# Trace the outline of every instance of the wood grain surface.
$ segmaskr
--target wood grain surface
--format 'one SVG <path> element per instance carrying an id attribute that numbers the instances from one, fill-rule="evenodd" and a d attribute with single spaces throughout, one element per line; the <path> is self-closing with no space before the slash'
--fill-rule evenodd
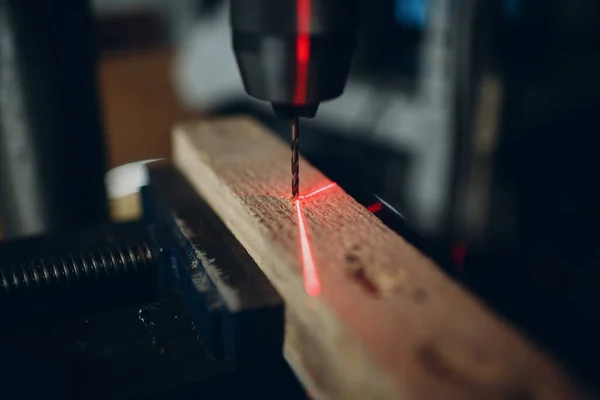
<path id="1" fill-rule="evenodd" d="M 337 186 L 300 202 L 321 286 L 319 296 L 308 296 L 303 283 L 302 258 L 296 209 L 290 198 L 290 148 L 252 120 L 242 117 L 209 120 L 180 126 L 175 129 L 173 143 L 175 163 L 245 247 L 284 299 L 287 310 L 285 354 L 293 369 L 313 396 L 320 399 L 569 399 L 577 397 L 569 380 L 549 358 L 524 339 L 459 285 L 443 274 L 433 262 L 384 225 L 374 216 Z M 306 194 L 329 183 L 328 179 L 303 159 L 301 163 L 301 193 Z"/>

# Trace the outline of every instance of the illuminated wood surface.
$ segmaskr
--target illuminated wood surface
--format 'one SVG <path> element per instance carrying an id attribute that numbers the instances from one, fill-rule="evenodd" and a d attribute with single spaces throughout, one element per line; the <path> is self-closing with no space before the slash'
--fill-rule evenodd
<path id="1" fill-rule="evenodd" d="M 244 118 L 225 118 L 193 123 L 176 128 L 173 141 L 175 163 L 241 242 L 285 300 L 287 309 L 285 355 L 297 375 L 314 397 L 326 399 L 545 399 L 574 398 L 568 381 L 551 361 L 462 288 L 440 272 L 434 263 L 385 226 L 372 214 L 335 186 L 300 201 L 320 286 L 306 289 L 303 277 L 303 258 L 296 206 L 290 200 L 290 148 L 252 120 Z M 301 163 L 301 193 L 308 194 L 331 183 L 328 179 L 303 159 Z M 320 292 L 312 297 L 307 292 Z"/>

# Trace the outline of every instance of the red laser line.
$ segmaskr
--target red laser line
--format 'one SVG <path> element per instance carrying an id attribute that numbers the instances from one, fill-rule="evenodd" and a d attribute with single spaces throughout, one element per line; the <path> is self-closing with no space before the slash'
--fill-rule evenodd
<path id="1" fill-rule="evenodd" d="M 368 211 L 372 212 L 370 213 L 375 213 L 383 209 L 383 205 L 381 202 L 377 202 L 367 207 Z"/>
<path id="2" fill-rule="evenodd" d="M 311 296 L 315 296 L 319 295 L 321 288 L 317 270 L 314 261 L 311 249 L 309 243 L 305 226 L 305 221 L 300 206 L 300 200 L 296 200 L 297 216 L 301 242 L 302 258 L 304 283 L 306 292 Z"/>
<path id="3" fill-rule="evenodd" d="M 305 199 L 313 196 L 324 191 L 334 187 L 338 185 L 335 183 L 331 183 L 325 186 L 306 195 L 299 196 L 298 198 L 301 199 Z"/>
<path id="4" fill-rule="evenodd" d="M 306 103 L 307 93 L 308 71 L 308 66 L 310 58 L 310 38 L 311 0 L 296 0 L 297 27 L 298 35 L 296 39 L 296 83 L 294 95 L 294 102 L 297 106 Z"/>
<path id="5" fill-rule="evenodd" d="M 463 268 L 466 257 L 467 251 L 467 244 L 460 242 L 454 244 L 452 248 L 452 258 L 456 265 L 459 272 L 463 272 Z"/>

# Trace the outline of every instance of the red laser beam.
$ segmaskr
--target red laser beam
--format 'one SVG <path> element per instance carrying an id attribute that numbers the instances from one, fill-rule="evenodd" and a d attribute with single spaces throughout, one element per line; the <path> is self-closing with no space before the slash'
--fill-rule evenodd
<path id="1" fill-rule="evenodd" d="M 306 195 L 299 196 L 298 198 L 301 199 L 305 199 L 313 196 L 324 191 L 334 187 L 338 185 L 335 183 L 331 183 L 325 186 Z"/>
<path id="2" fill-rule="evenodd" d="M 296 200 L 296 204 L 301 244 L 304 283 L 306 292 L 311 296 L 315 296 L 319 295 L 321 288 L 320 282 L 309 243 L 306 230 L 304 217 L 303 216 L 300 205 L 300 200 Z"/>
<path id="3" fill-rule="evenodd" d="M 467 251 L 467 244 L 460 242 L 456 242 L 452 248 L 452 258 L 456 265 L 459 272 L 463 272 L 463 268 L 466 257 Z"/>
<path id="4" fill-rule="evenodd" d="M 294 102 L 297 106 L 306 103 L 307 93 L 308 71 L 308 66 L 310 58 L 310 38 L 311 0 L 296 0 L 297 27 L 298 35 L 296 39 L 296 82 L 294 96 Z"/>
<path id="5" fill-rule="evenodd" d="M 383 205 L 381 202 L 377 202 L 367 207 L 368 211 L 372 212 L 370 213 L 375 213 L 383 209 Z"/>

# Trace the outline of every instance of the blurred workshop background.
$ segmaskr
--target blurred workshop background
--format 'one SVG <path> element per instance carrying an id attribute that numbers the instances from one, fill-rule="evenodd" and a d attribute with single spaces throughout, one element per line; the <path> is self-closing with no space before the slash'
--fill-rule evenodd
<path id="1" fill-rule="evenodd" d="M 317 118 L 303 122 L 301 153 L 343 187 L 358 186 L 376 194 L 400 212 L 420 235 L 451 246 L 461 255 L 467 243 L 471 254 L 479 252 L 494 260 L 515 256 L 538 259 L 531 249 L 550 248 L 551 258 L 565 243 L 585 253 L 598 214 L 590 184 L 594 179 L 596 138 L 592 116 L 600 92 L 599 5 L 593 1 L 500 0 L 491 2 L 468 0 L 362 0 L 359 45 L 343 97 L 322 105 Z M 19 87 L 2 86 L 3 115 L 2 144 L 2 212 L 6 238 L 101 221 L 105 188 L 91 185 L 110 168 L 136 161 L 170 157 L 170 132 L 174 122 L 198 115 L 242 113 L 253 115 L 288 140 L 289 128 L 275 120 L 268 104 L 253 100 L 244 92 L 230 43 L 227 0 L 93 0 L 91 20 L 96 34 L 87 48 L 77 43 L 78 34 L 48 39 L 41 29 L 31 29 L 38 40 L 45 40 L 63 50 L 57 62 L 48 54 L 21 55 L 48 64 L 46 79 L 58 82 L 51 87 L 28 82 L 34 90 L 24 90 L 42 112 L 18 113 Z M 96 49 L 100 120 L 87 118 L 94 129 L 80 136 L 85 116 L 95 115 L 95 77 L 87 77 L 83 86 L 73 61 L 85 59 L 68 54 L 67 47 Z M 55 23 L 86 31 L 67 19 L 78 12 L 48 8 L 52 1 L 34 3 L 40 10 L 55 13 Z M 24 26 L 45 25 L 50 18 L 36 20 L 23 11 L 12 16 Z M 48 121 L 51 107 L 62 107 L 63 122 Z M 10 66 L 10 46 L 3 46 L 3 64 Z M 3 24 L 3 41 L 10 43 L 10 24 Z M 28 124 L 43 137 L 32 134 L 18 135 Z M 4 68 L 1 79 L 11 82 L 11 68 Z M 28 150 L 38 162 L 23 161 Z M 565 280 L 556 274 L 552 286 Z M 103 140 L 106 153 L 98 153 Z"/>
<path id="2" fill-rule="evenodd" d="M 359 46 L 343 97 L 322 105 L 318 117 L 303 124 L 302 154 L 341 185 L 364 187 L 398 210 L 420 235 L 443 243 L 468 243 L 471 252 L 479 249 L 492 259 L 519 251 L 524 242 L 534 248 L 541 235 L 569 236 L 574 230 L 586 238 L 597 214 L 592 206 L 596 197 L 587 191 L 594 169 L 594 135 L 586 135 L 600 85 L 598 36 L 600 7 L 593 1 L 500 0 L 492 2 L 436 0 L 363 0 Z M 33 40 L 44 40 L 61 50 L 59 59 L 39 51 L 17 56 L 48 65 L 43 70 L 52 86 L 41 84 L 40 68 L 23 87 L 2 85 L 2 113 L 2 212 L 6 238 L 41 233 L 50 230 L 101 221 L 105 188 L 91 185 L 110 168 L 136 161 L 170 156 L 170 132 L 174 122 L 198 115 L 241 113 L 251 114 L 288 139 L 288 127 L 275 120 L 268 104 L 251 99 L 243 90 L 231 47 L 227 0 L 93 0 L 91 21 L 96 35 L 87 47 L 77 42 L 78 34 L 48 38 L 41 28 L 31 29 Z M 68 19 L 77 12 L 49 8 L 50 1 L 35 3 L 41 11 L 55 13 L 55 18 L 35 19 L 17 7 L 13 18 L 23 26 L 46 26 L 49 22 L 87 31 Z M 64 49 L 95 49 L 99 49 L 97 61 L 100 119 L 95 118 L 95 77 L 77 75 L 87 57 L 77 57 Z M 25 74 L 17 69 L 3 68 L 3 82 L 18 82 Z M 20 97 L 14 93 L 25 93 L 33 100 L 27 114 L 19 111 Z M 13 57 L 9 46 L 3 46 L 3 64 L 10 67 Z M 7 44 L 11 41 L 10 23 L 4 23 L 2 37 Z M 54 108 L 61 108 L 63 121 L 50 120 Z M 569 126 L 571 140 L 564 142 L 563 126 Z M 80 135 L 84 121 L 94 128 Z M 106 153 L 99 152 L 103 140 Z"/>
<path id="3" fill-rule="evenodd" d="M 600 107 L 600 4 L 592 0 L 500 0 L 496 1 L 446 0 L 363 0 L 359 44 L 343 97 L 322 105 L 317 118 L 303 122 L 302 154 L 345 188 L 360 187 L 376 194 L 400 212 L 417 233 L 449 252 L 462 270 L 462 282 L 582 372 L 594 363 L 593 339 L 600 316 L 595 306 L 600 299 L 595 286 L 600 279 L 598 235 L 600 191 L 596 190 L 599 142 L 597 112 Z M 102 39 L 101 86 L 111 166 L 142 159 L 169 156 L 169 131 L 173 122 L 187 115 L 241 113 L 252 114 L 288 140 L 289 128 L 274 119 L 269 105 L 253 100 L 243 91 L 230 43 L 227 0 L 145 1 L 94 1 Z"/>
<path id="4" fill-rule="evenodd" d="M 452 253 L 466 285 L 534 336 L 538 336 L 562 358 L 580 357 L 576 365 L 590 375 L 599 351 L 589 351 L 597 336 L 600 269 L 598 238 L 600 192 L 595 188 L 599 169 L 600 47 L 600 3 L 594 0 L 363 0 L 359 44 L 343 97 L 323 105 L 315 119 L 303 121 L 301 152 L 320 169 L 346 189 L 358 187 L 376 195 L 404 216 L 408 225 L 420 235 Z M 0 210 L 4 238 L 16 238 L 107 222 L 105 174 L 109 169 L 136 161 L 170 157 L 170 130 L 178 120 L 214 114 L 251 114 L 289 141 L 289 128 L 276 120 L 268 104 L 255 101 L 245 94 L 231 47 L 227 0 L 93 0 L 89 11 L 83 1 L 18 0 L 0 2 Z M 93 27 L 94 37 L 86 36 L 88 25 Z"/>
<path id="5" fill-rule="evenodd" d="M 448 234 L 455 149 L 453 114 L 455 109 L 456 59 L 460 50 L 454 37 L 463 33 L 454 30 L 456 18 L 470 18 L 468 10 L 459 10 L 446 0 L 383 0 L 364 7 L 360 48 L 355 58 L 353 74 L 343 97 L 335 102 L 323 105 L 317 119 L 307 123 L 302 137 L 302 152 L 319 167 L 338 181 L 359 182 L 400 210 L 424 233 L 433 236 Z M 170 153 L 170 130 L 175 122 L 199 114 L 250 113 L 286 136 L 287 130 L 278 125 L 267 105 L 251 99 L 244 93 L 231 47 L 228 25 L 228 2 L 217 0 L 93 0 L 93 19 L 98 39 L 99 58 L 97 67 L 101 117 L 100 126 L 106 150 L 106 169 L 139 160 L 168 157 Z M 10 236 L 41 233 L 62 224 L 60 218 L 44 216 L 42 211 L 17 219 L 18 191 L 23 193 L 22 198 L 43 197 L 40 191 L 28 191 L 26 173 L 22 170 L 12 174 L 5 172 L 5 195 L 9 200 L 4 202 L 4 224 Z M 53 160 L 65 155 L 67 151 L 57 150 Z M 30 176 L 30 181 L 53 179 Z M 43 204 L 31 204 L 30 208 L 44 208 Z M 13 149 L 19 144 L 5 145 L 4 149 Z M 66 191 L 55 185 L 55 191 Z M 95 94 L 78 92 L 89 97 Z M 7 153 L 5 166 L 11 157 Z M 42 203 L 52 203 L 47 197 Z"/>
<path id="6" fill-rule="evenodd" d="M 458 50 L 449 25 L 458 14 L 447 0 L 385 0 L 366 6 L 360 50 L 355 58 L 353 74 L 342 98 L 322 106 L 317 119 L 307 122 L 302 139 L 302 152 L 326 172 L 343 175 L 343 181 L 361 181 L 400 210 L 425 232 L 439 235 L 448 223 L 454 141 L 453 117 L 456 74 L 455 61 Z M 268 105 L 252 100 L 244 92 L 231 48 L 228 24 L 228 2 L 215 0 L 119 0 L 94 0 L 102 51 L 99 70 L 102 103 L 110 167 L 141 159 L 166 157 L 170 154 L 169 133 L 174 122 L 190 115 L 217 113 L 251 113 L 273 127 L 278 128 Z M 390 51 L 395 47 L 403 51 Z M 287 135 L 287 128 L 280 133 Z"/>
<path id="7" fill-rule="evenodd" d="M 302 153 L 339 183 L 351 182 L 376 193 L 401 212 L 421 235 L 440 240 L 468 242 L 472 247 L 495 248 L 500 252 L 515 248 L 527 236 L 544 230 L 536 221 L 550 214 L 573 220 L 572 210 L 591 200 L 566 189 L 558 193 L 553 183 L 540 180 L 539 174 L 557 168 L 555 177 L 570 173 L 583 180 L 591 166 L 575 164 L 589 158 L 580 152 L 594 144 L 591 138 L 569 142 L 573 151 L 563 153 L 561 167 L 550 161 L 564 137 L 557 124 L 578 109 L 572 131 L 586 132 L 587 107 L 593 107 L 598 86 L 598 5 L 592 1 L 501 0 L 492 2 L 436 0 L 363 0 L 360 41 L 344 96 L 321 106 L 318 117 L 303 124 Z M 93 2 L 101 40 L 100 87 L 110 166 L 169 155 L 169 131 L 175 121 L 190 115 L 218 113 L 250 113 L 288 138 L 288 128 L 274 120 L 268 104 L 253 100 L 244 93 L 230 43 L 227 0 L 97 0 Z M 522 215 L 528 226 L 536 226 L 524 233 Z M 538 149 L 539 135 L 545 135 L 544 145 Z M 543 124 L 554 127 L 554 134 Z M 580 208 L 581 215 L 591 215 Z"/>

